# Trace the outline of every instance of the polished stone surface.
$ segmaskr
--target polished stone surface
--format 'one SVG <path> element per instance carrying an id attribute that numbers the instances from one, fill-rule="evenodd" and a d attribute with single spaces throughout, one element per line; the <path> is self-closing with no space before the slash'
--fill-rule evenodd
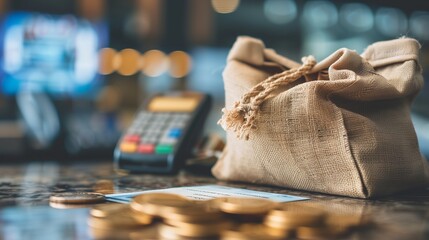
<path id="1" fill-rule="evenodd" d="M 188 172 L 182 172 L 174 176 L 164 175 L 126 175 L 115 172 L 110 161 L 104 162 L 81 162 L 62 164 L 50 162 L 38 162 L 15 165 L 0 164 L 0 239 L 115 239 L 119 238 L 146 239 L 154 234 L 147 234 L 143 231 L 153 231 L 144 229 L 134 232 L 127 232 L 117 235 L 101 235 L 91 230 L 86 223 L 88 215 L 88 206 L 76 206 L 79 208 L 65 209 L 69 206 L 49 204 L 49 196 L 53 193 L 76 191 L 97 192 L 105 194 L 112 193 L 119 193 L 184 186 L 190 186 L 212 184 L 218 184 L 255 190 L 309 197 L 309 201 L 322 205 L 327 209 L 340 213 L 351 214 L 362 220 L 369 220 L 373 223 L 371 227 L 363 228 L 343 239 L 429 239 L 429 190 L 374 200 L 364 200 L 289 190 L 275 187 L 261 186 L 239 183 L 232 183 L 220 182 L 208 175 L 198 175 Z"/>

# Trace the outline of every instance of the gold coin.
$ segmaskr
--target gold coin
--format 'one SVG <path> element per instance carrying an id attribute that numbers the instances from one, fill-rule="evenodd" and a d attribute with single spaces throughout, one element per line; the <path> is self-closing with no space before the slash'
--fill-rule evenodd
<path id="1" fill-rule="evenodd" d="M 229 228 L 231 225 L 231 223 L 226 221 L 221 221 L 219 222 L 208 223 L 198 224 L 194 223 L 176 222 L 168 222 L 168 224 L 163 224 L 161 228 L 165 228 L 170 229 L 167 231 L 174 231 L 177 235 L 187 237 L 209 237 L 218 236 L 220 233 L 222 231 Z M 175 225 L 168 225 L 173 224 Z"/>
<path id="2" fill-rule="evenodd" d="M 119 212 L 129 209 L 129 206 L 124 204 L 112 203 L 110 204 L 106 204 L 95 206 L 90 210 L 90 214 L 95 217 L 101 217 L 99 218 L 107 217 L 111 216 Z"/>
<path id="3" fill-rule="evenodd" d="M 161 193 L 151 193 L 147 194 L 144 194 L 136 196 L 131 203 L 130 206 L 133 210 L 154 216 L 162 216 L 167 213 L 172 212 L 182 209 L 191 207 L 196 205 L 193 202 L 181 196 L 173 194 Z"/>
<path id="4" fill-rule="evenodd" d="M 131 217 L 127 218 L 114 218 L 116 217 L 104 218 L 91 217 L 89 218 L 88 219 L 88 224 L 90 227 L 102 229 L 106 229 L 108 230 L 114 228 L 131 228 L 140 226 L 140 224 L 132 218 Z"/>
<path id="5" fill-rule="evenodd" d="M 272 228 L 267 227 L 261 224 L 242 224 L 237 228 L 223 231 L 221 234 L 221 239 L 224 240 L 261 240 L 259 239 L 271 240 L 284 239 L 291 236 L 292 232 L 284 230 Z"/>
<path id="6" fill-rule="evenodd" d="M 325 212 L 318 208 L 307 207 L 299 204 L 283 203 L 284 204 L 279 204 L 276 208 L 271 210 L 267 215 L 264 220 L 264 224 L 270 227 L 277 228 L 289 229 L 300 226 L 317 226 L 323 223 L 324 219 L 326 215 Z"/>
<path id="7" fill-rule="evenodd" d="M 88 220 L 88 223 L 91 227 L 107 229 L 117 227 L 135 227 L 144 225 L 148 225 L 152 223 L 152 217 L 148 215 L 142 213 L 138 213 L 134 214 L 128 205 L 122 204 L 108 204 L 106 205 L 98 206 L 94 208 L 90 211 L 91 216 Z"/>
<path id="8" fill-rule="evenodd" d="M 298 226 L 300 226 L 300 224 L 296 224 L 295 222 L 291 221 L 287 221 L 281 218 L 277 218 L 269 215 L 264 218 L 263 223 L 265 225 L 272 228 L 275 228 L 287 230 L 292 230 Z"/>
<path id="9" fill-rule="evenodd" d="M 322 224 L 323 222 L 323 218 L 315 217 L 316 218 L 310 217 L 299 217 L 299 215 L 293 215 L 297 217 L 293 218 L 287 218 L 269 215 L 265 218 L 263 223 L 267 226 L 274 228 L 287 229 L 292 229 L 299 226 L 318 226 Z"/>
<path id="10" fill-rule="evenodd" d="M 93 207 L 90 211 L 90 213 L 93 217 L 104 218 L 127 218 L 132 217 L 138 223 L 142 225 L 146 225 L 152 223 L 153 220 L 151 216 L 143 213 L 137 212 L 132 211 L 129 205 L 125 204 L 105 204 L 97 206 Z"/>
<path id="11" fill-rule="evenodd" d="M 153 217 L 150 215 L 139 212 L 131 211 L 132 217 L 140 224 L 145 225 L 149 224 L 153 222 Z"/>
<path id="12" fill-rule="evenodd" d="M 158 239 L 158 229 L 157 225 L 149 225 L 147 226 L 139 226 L 134 228 L 114 227 L 108 228 L 104 228 L 90 227 L 89 232 L 92 238 L 96 240 L 98 239 L 102 240 L 113 239 L 129 239 L 133 240 L 154 239 Z"/>
<path id="13" fill-rule="evenodd" d="M 163 215 L 164 218 L 169 220 L 173 222 L 176 221 L 192 223 L 208 222 L 219 221 L 223 219 L 224 215 L 222 212 L 216 211 L 211 211 L 204 207 L 205 206 L 198 205 L 194 205 L 196 206 L 186 208 L 184 209 L 176 209 L 176 211 L 171 211 L 166 214 Z"/>
<path id="14" fill-rule="evenodd" d="M 94 203 L 98 203 L 106 201 L 104 195 L 96 193 L 82 192 L 70 192 L 68 193 L 61 193 L 50 196 L 50 202 L 53 202 L 67 204 L 77 204 Z"/>
<path id="15" fill-rule="evenodd" d="M 225 198 L 220 198 L 217 200 L 215 200 L 215 203 L 218 204 L 220 210 L 227 213 L 234 214 L 264 214 L 266 213 L 276 206 L 277 203 L 269 200 L 256 198 L 246 198 L 229 197 Z"/>
<path id="16" fill-rule="evenodd" d="M 205 208 L 209 211 L 220 211 L 220 205 L 223 200 L 223 198 L 216 198 L 212 199 L 204 201 L 201 202 Z"/>
<path id="17" fill-rule="evenodd" d="M 186 238 L 179 235 L 176 230 L 176 227 L 174 227 L 166 225 L 162 225 L 158 227 L 158 237 L 159 235 L 160 239 L 177 240 L 181 240 L 186 239 Z"/>
<path id="18" fill-rule="evenodd" d="M 197 239 L 193 237 L 187 237 L 179 235 L 179 231 L 177 227 L 170 226 L 168 225 L 163 224 L 158 227 L 158 238 L 153 238 L 155 239 L 172 240 L 195 240 Z M 200 239 L 201 238 L 196 238 L 198 239 Z"/>
<path id="19" fill-rule="evenodd" d="M 248 224 L 242 224 L 239 228 L 240 231 L 249 233 L 250 234 L 255 234 L 264 233 L 264 235 L 275 238 L 285 238 L 291 236 L 292 232 L 293 231 L 288 231 L 281 229 L 271 228 L 266 226 L 262 224 L 250 224 L 246 223 Z"/>
<path id="20" fill-rule="evenodd" d="M 129 232 L 129 239 L 134 240 L 156 239 L 158 239 L 158 225 L 150 225 L 148 226 L 147 226 L 131 232 Z"/>
<path id="21" fill-rule="evenodd" d="M 126 229 L 110 228 L 105 229 L 101 228 L 91 227 L 88 229 L 90 235 L 92 239 L 97 240 L 116 239 L 128 239 L 129 233 L 131 229 L 127 228 Z M 155 239 L 157 238 L 152 238 Z"/>

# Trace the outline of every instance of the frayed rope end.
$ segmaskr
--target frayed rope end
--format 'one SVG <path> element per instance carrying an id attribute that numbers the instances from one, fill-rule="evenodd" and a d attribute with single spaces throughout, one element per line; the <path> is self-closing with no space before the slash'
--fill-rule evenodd
<path id="1" fill-rule="evenodd" d="M 237 135 L 237 138 L 242 139 L 248 140 L 249 138 L 249 130 L 245 128 L 244 127 L 247 120 L 247 116 L 249 115 L 249 108 L 239 107 L 239 103 L 236 103 L 236 105 L 233 109 L 229 110 L 225 108 L 222 109 L 223 114 L 221 118 L 217 123 L 218 124 L 225 130 L 230 130 L 234 131 Z"/>

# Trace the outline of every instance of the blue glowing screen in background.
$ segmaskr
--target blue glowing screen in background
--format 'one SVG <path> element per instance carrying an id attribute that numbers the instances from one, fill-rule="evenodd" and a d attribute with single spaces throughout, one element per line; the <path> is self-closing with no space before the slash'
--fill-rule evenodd
<path id="1" fill-rule="evenodd" d="M 12 95 L 20 91 L 41 91 L 56 94 L 78 95 L 87 93 L 94 89 L 100 77 L 98 73 L 98 52 L 107 42 L 103 29 L 102 24 L 95 24 L 85 20 L 79 19 L 72 15 L 53 15 L 23 12 L 17 12 L 7 15 L 2 23 L 1 36 L 1 72 L 0 87 L 3 94 Z"/>

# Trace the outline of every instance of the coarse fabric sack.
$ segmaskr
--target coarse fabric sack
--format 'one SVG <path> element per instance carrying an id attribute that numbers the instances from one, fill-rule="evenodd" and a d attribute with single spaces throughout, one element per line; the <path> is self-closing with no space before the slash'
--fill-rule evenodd
<path id="1" fill-rule="evenodd" d="M 410 115 L 410 104 L 424 84 L 419 60 L 420 44 L 415 39 L 406 38 L 374 43 L 360 55 L 355 51 L 343 48 L 338 50 L 317 64 L 312 56 L 303 58 L 303 65 L 277 54 L 274 50 L 265 48 L 262 41 L 249 37 L 239 37 L 229 53 L 223 74 L 226 99 L 223 118 L 218 122 L 227 130 L 227 146 L 211 172 L 219 179 L 273 185 L 296 189 L 361 198 L 372 198 L 429 186 L 429 169 L 426 161 L 420 153 L 415 132 Z"/>

